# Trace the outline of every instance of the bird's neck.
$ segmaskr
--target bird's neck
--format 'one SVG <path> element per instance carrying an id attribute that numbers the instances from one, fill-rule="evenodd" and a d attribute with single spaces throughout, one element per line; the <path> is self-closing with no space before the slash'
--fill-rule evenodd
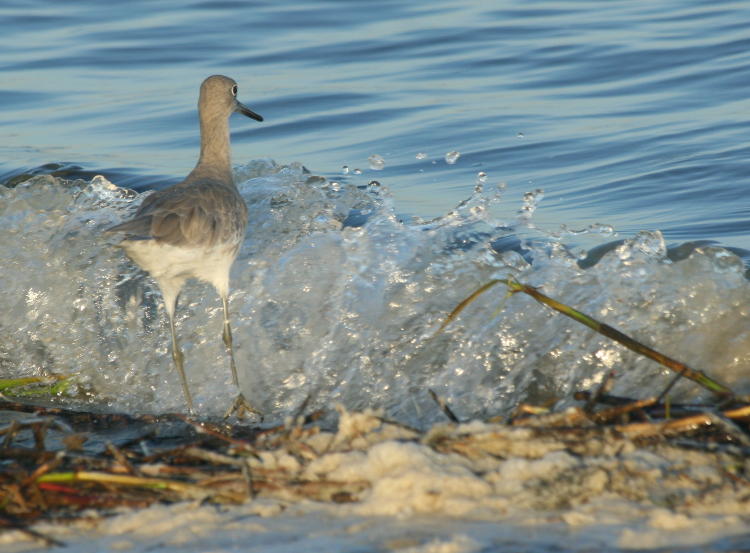
<path id="1" fill-rule="evenodd" d="M 208 178 L 226 182 L 233 182 L 231 163 L 230 136 L 228 120 L 225 116 L 205 120 L 201 120 L 201 145 L 199 161 L 189 177 L 196 178 Z"/>

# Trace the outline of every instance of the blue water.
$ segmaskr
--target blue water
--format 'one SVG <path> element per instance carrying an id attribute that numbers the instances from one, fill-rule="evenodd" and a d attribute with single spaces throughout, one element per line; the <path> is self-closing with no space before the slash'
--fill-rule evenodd
<path id="1" fill-rule="evenodd" d="M 247 240 L 232 272 L 232 313 L 241 385 L 274 421 L 294 412 L 311 396 L 310 409 L 342 403 L 353 409 L 382 406 L 390 417 L 416 425 L 443 419 L 424 390 L 434 388 L 464 418 L 508 412 L 520 401 L 567 397 L 576 389 L 595 386 L 615 368 L 618 391 L 635 396 L 662 388 L 672 375 L 526 300 L 491 294 L 436 339 L 430 336 L 452 307 L 492 276 L 512 274 L 694 365 L 744 394 L 750 392 L 750 286 L 743 276 L 750 240 L 750 3 L 722 1 L 404 1 L 240 2 L 6 0 L 0 6 L 0 181 L 14 186 L 32 174 L 52 173 L 63 179 L 84 178 L 83 185 L 55 179 L 0 190 L 0 373 L 4 376 L 75 373 L 92 408 L 147 412 L 182 409 L 181 391 L 170 366 L 168 335 L 157 291 L 96 230 L 124 218 L 131 200 L 95 176 L 141 191 L 179 181 L 195 164 L 199 140 L 196 109 L 199 82 L 212 73 L 228 74 L 240 84 L 239 99 L 266 118 L 262 124 L 237 116 L 232 119 L 233 156 L 251 216 Z M 233 396 L 220 333 L 221 312 L 212 289 L 190 284 L 180 301 L 178 325 L 188 359 L 187 371 L 202 414 L 220 414 Z M 624 244 L 598 250 L 599 263 L 584 270 L 576 262 L 586 248 L 617 239 Z M 693 255 L 667 256 L 667 245 L 703 244 Z M 552 536 L 534 552 L 560 548 Z M 382 156 L 383 168 L 371 168 L 372 155 Z M 447 152 L 461 153 L 453 164 L 446 161 Z"/>
<path id="2" fill-rule="evenodd" d="M 195 107 L 198 82 L 211 73 L 227 73 L 240 83 L 240 98 L 266 118 L 265 124 L 234 120 L 234 160 L 238 163 L 261 157 L 300 162 L 316 173 L 336 178 L 344 166 L 361 169 L 364 183 L 374 178 L 389 185 L 401 214 L 442 215 L 471 192 L 477 171 L 487 172 L 489 182 L 506 182 L 510 207 L 528 190 L 543 188 L 547 194 L 537 217 L 538 225 L 582 227 L 599 221 L 626 235 L 645 229 L 661 229 L 670 243 L 704 238 L 739 248 L 748 248 L 748 208 L 745 199 L 750 151 L 750 4 L 724 1 L 566 1 L 367 2 L 344 0 L 321 2 L 51 2 L 3 2 L 0 14 L 5 46 L 0 54 L 0 179 L 50 164 L 67 163 L 68 174 L 103 174 L 119 185 L 142 188 L 175 182 L 193 166 L 198 142 Z M 367 158 L 374 153 L 386 159 L 383 171 L 370 171 Z M 462 153 L 456 165 L 446 165 L 442 156 L 453 149 Z"/>

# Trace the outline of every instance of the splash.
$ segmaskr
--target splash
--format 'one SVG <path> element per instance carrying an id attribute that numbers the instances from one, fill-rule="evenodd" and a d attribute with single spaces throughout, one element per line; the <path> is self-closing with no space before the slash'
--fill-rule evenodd
<path id="1" fill-rule="evenodd" d="M 610 370 L 617 373 L 615 393 L 640 397 L 667 383 L 671 374 L 523 297 L 508 297 L 499 287 L 465 310 L 443 333 L 434 334 L 442 319 L 463 299 L 490 278 L 515 277 L 711 375 L 740 392 L 748 391 L 750 351 L 750 290 L 740 258 L 720 247 L 702 244 L 674 258 L 659 232 L 647 232 L 588 251 L 592 257 L 582 261 L 577 242 L 582 231 L 540 231 L 532 222 L 543 192 L 530 192 L 511 225 L 496 216 L 503 188 L 478 181 L 474 193 L 444 216 L 428 221 L 400 219 L 387 188 L 378 182 L 357 186 L 312 175 L 299 164 L 282 166 L 262 159 L 236 169 L 236 180 L 250 210 L 249 232 L 232 273 L 231 307 L 241 388 L 272 419 L 294 412 L 305 402 L 309 410 L 341 403 L 352 409 L 383 406 L 391 417 L 413 424 L 426 425 L 442 417 L 429 397 L 429 388 L 446 398 L 461 418 L 504 414 L 520 401 L 549 401 L 567 397 L 577 389 L 597 385 Z M 119 188 L 102 177 L 76 182 L 43 175 L 12 188 L 0 188 L 2 276 L 0 327 L 5 337 L 0 354 L 0 368 L 5 375 L 75 374 L 79 397 L 93 408 L 159 412 L 184 409 L 178 380 L 171 370 L 168 332 L 159 292 L 152 280 L 135 268 L 100 230 L 125 218 L 140 202 L 140 195 Z M 195 282 L 184 288 L 177 310 L 186 358 L 186 369 L 199 413 L 220 415 L 235 395 L 221 337 L 221 306 L 211 286 Z M 587 230 L 598 241 L 612 237 L 611 227 L 598 225 Z M 688 395 L 693 388 L 684 383 L 674 393 Z"/>

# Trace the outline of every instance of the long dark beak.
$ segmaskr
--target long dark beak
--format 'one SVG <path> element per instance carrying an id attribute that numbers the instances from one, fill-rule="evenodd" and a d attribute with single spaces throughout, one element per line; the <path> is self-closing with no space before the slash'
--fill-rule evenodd
<path id="1" fill-rule="evenodd" d="M 237 111 L 248 117 L 252 118 L 260 122 L 263 122 L 263 117 L 250 109 L 238 101 L 237 100 L 235 111 Z"/>

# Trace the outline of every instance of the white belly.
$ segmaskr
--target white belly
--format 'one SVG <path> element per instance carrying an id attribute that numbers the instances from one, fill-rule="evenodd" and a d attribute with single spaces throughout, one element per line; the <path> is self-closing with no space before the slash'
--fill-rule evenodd
<path id="1" fill-rule="evenodd" d="M 220 295 L 226 295 L 228 289 L 229 271 L 238 251 L 238 245 L 221 245 L 210 248 L 188 248 L 175 246 L 150 240 L 125 240 L 120 244 L 125 250 L 128 256 L 161 284 L 167 282 L 180 283 L 189 278 L 196 278 L 210 283 L 216 288 Z"/>

